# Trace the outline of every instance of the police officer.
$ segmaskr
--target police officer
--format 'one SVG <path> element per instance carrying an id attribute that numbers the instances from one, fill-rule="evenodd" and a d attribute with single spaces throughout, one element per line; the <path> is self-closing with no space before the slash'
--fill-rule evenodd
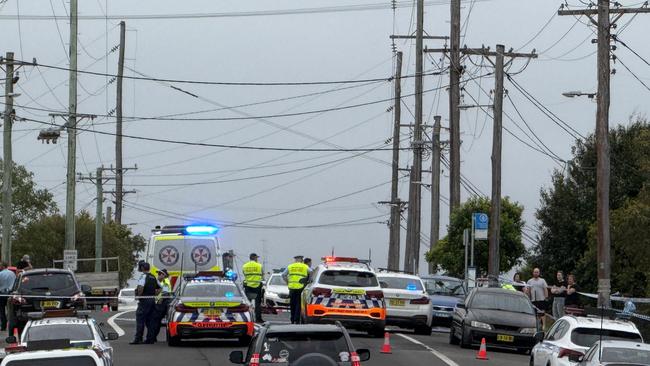
<path id="1" fill-rule="evenodd" d="M 157 279 L 161 289 L 156 296 L 153 316 L 152 317 L 152 328 L 148 331 L 145 343 L 149 344 L 157 342 L 157 337 L 160 331 L 162 319 L 165 317 L 171 300 L 170 296 L 171 294 L 171 285 L 168 272 L 165 268 L 157 272 Z"/>
<path id="2" fill-rule="evenodd" d="M 142 261 L 139 264 L 139 271 L 143 273 L 139 280 L 135 291 L 136 297 L 139 297 L 136 313 L 136 331 L 134 339 L 130 344 L 142 344 L 145 325 L 146 325 L 148 334 L 153 330 L 152 322 L 155 309 L 155 296 L 160 287 L 157 280 L 150 272 L 150 264 Z"/>
<path id="3" fill-rule="evenodd" d="M 308 266 L 303 263 L 303 256 L 299 255 L 293 257 L 295 262 L 287 266 L 282 275 L 288 285 L 290 297 L 290 304 L 291 324 L 299 324 L 301 320 L 301 297 L 302 291 L 305 286 L 306 279 L 308 278 L 310 271 Z"/>
<path id="4" fill-rule="evenodd" d="M 263 269 L 261 264 L 257 262 L 259 256 L 252 252 L 248 258 L 251 259 L 242 266 L 242 270 L 244 277 L 244 281 L 243 281 L 245 293 L 247 297 L 250 301 L 254 301 L 255 305 L 255 316 L 256 322 L 260 323 L 263 322 L 262 315 L 262 304 L 261 306 L 262 294 Z"/>

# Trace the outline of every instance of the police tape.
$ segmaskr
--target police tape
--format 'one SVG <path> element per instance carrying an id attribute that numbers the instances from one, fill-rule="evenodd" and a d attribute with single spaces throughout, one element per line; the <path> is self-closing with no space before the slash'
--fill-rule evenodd
<path id="1" fill-rule="evenodd" d="M 625 302 L 631 301 L 632 303 L 649 304 L 650 304 L 650 298 L 640 298 L 630 297 L 614 296 L 610 296 L 610 300 L 612 301 Z M 598 298 L 598 294 L 592 293 L 577 292 L 579 294 L 586 297 L 596 299 Z"/>

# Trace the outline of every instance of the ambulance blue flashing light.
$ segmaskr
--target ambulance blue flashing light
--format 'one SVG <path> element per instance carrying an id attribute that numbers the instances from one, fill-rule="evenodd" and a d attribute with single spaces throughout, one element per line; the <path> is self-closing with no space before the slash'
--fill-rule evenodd
<path id="1" fill-rule="evenodd" d="M 237 273 L 229 269 L 225 274 L 225 277 L 233 282 L 237 280 Z"/>
<path id="2" fill-rule="evenodd" d="M 208 225 L 192 225 L 185 228 L 185 232 L 190 235 L 214 235 L 220 230 L 217 227 Z"/>

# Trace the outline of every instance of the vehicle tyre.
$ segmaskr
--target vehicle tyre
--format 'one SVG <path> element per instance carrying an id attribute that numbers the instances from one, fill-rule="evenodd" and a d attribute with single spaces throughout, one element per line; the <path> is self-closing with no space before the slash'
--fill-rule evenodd
<path id="1" fill-rule="evenodd" d="M 238 338 L 239 344 L 240 346 L 244 347 L 248 347 L 252 339 L 252 337 L 247 335 Z"/>
<path id="2" fill-rule="evenodd" d="M 118 305 L 113 305 L 115 306 L 111 306 L 111 311 L 116 312 L 118 311 L 119 307 Z"/>
<path id="3" fill-rule="evenodd" d="M 531 352 L 530 362 L 529 360 L 529 366 L 534 366 L 534 357 Z"/>
<path id="4" fill-rule="evenodd" d="M 372 329 L 368 331 L 368 334 L 372 337 L 376 338 L 380 338 L 384 337 L 385 333 L 385 327 L 381 326 L 383 327 L 377 327 Z"/>
<path id="5" fill-rule="evenodd" d="M 432 329 L 430 326 L 424 325 L 420 325 L 415 327 L 414 332 L 417 335 L 431 335 Z"/>
<path id="6" fill-rule="evenodd" d="M 168 332 L 167 331 L 166 336 L 168 346 L 172 347 L 176 347 L 181 345 L 181 337 L 179 336 L 170 336 Z"/>
<path id="7" fill-rule="evenodd" d="M 450 327 L 449 338 L 449 344 L 454 345 L 458 345 L 459 343 L 459 341 L 457 337 L 456 339 L 453 323 Z"/>
<path id="8" fill-rule="evenodd" d="M 469 334 L 466 335 L 465 327 L 463 324 L 461 327 L 461 331 L 460 344 L 461 348 L 469 348 L 471 345 L 469 337 Z"/>

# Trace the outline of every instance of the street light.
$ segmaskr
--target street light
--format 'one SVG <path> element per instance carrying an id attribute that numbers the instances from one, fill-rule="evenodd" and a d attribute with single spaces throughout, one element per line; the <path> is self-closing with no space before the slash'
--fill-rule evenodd
<path id="1" fill-rule="evenodd" d="M 569 98 L 573 98 L 582 96 L 586 96 L 591 99 L 596 98 L 594 97 L 598 94 L 596 93 L 589 93 L 578 91 L 570 91 L 562 93 L 562 95 Z"/>

